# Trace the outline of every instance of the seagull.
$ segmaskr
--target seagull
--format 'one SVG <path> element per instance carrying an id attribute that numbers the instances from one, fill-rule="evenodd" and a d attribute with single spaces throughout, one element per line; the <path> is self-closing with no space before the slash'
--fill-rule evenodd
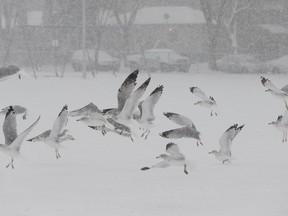
<path id="1" fill-rule="evenodd" d="M 68 106 L 64 105 L 61 111 L 57 117 L 54 123 L 52 130 L 50 132 L 49 130 L 35 137 L 28 140 L 26 141 L 34 142 L 38 141 L 42 141 L 49 146 L 55 149 L 56 157 L 58 160 L 61 156 L 59 152 L 60 144 L 65 140 L 74 140 L 74 139 L 71 135 L 67 135 L 68 130 L 64 130 L 68 122 Z"/>
<path id="2" fill-rule="evenodd" d="M 151 78 L 148 78 L 141 86 L 131 93 L 131 95 L 127 98 L 123 107 L 119 114 L 114 117 L 114 118 L 111 116 L 116 122 L 126 126 L 130 128 L 131 130 L 131 134 L 136 135 L 137 135 L 137 130 L 135 129 L 139 129 L 141 127 L 137 121 L 132 118 L 134 112 L 138 104 L 140 99 L 144 94 L 148 85 L 149 85 Z"/>
<path id="3" fill-rule="evenodd" d="M 101 113 L 101 110 L 92 102 L 87 105 L 79 109 L 75 110 L 69 112 L 68 115 L 72 117 L 83 117 L 90 116 L 92 114 L 97 113 Z"/>
<path id="4" fill-rule="evenodd" d="M 91 128 L 95 130 L 99 130 L 103 132 L 104 129 L 105 133 L 110 132 L 123 136 L 128 137 L 132 140 L 130 141 L 134 141 L 131 133 L 131 129 L 128 127 L 115 121 L 113 118 L 107 118 L 107 122 L 113 126 L 111 129 L 111 127 L 107 127 L 108 124 L 107 124 L 103 126 L 88 126 Z"/>
<path id="5" fill-rule="evenodd" d="M 198 87 L 190 87 L 190 92 L 201 99 L 203 99 L 202 100 L 195 103 L 194 105 L 197 105 L 211 109 L 210 115 L 213 116 L 213 108 L 217 106 L 217 104 L 214 98 L 210 96 L 211 97 L 207 97 L 205 93 Z M 217 114 L 214 110 L 214 113 L 217 117 Z"/>
<path id="6" fill-rule="evenodd" d="M 14 169 L 14 157 L 20 156 L 20 151 L 21 145 L 25 138 L 32 130 L 36 125 L 40 119 L 40 115 L 35 122 L 24 131 L 21 134 L 17 135 L 17 128 L 16 115 L 12 106 L 10 106 L 6 114 L 5 119 L 3 125 L 3 131 L 5 139 L 5 145 L 1 144 L 0 145 L 0 151 L 10 156 L 11 158 L 11 162 L 5 167 L 7 168 L 11 165 L 12 169 Z"/>
<path id="7" fill-rule="evenodd" d="M 184 166 L 184 173 L 187 174 L 188 174 L 187 167 L 187 162 L 184 155 L 181 153 L 177 144 L 171 142 L 166 145 L 166 152 L 170 154 L 169 155 L 165 154 L 162 154 L 155 158 L 161 158 L 164 160 L 150 167 L 144 167 L 140 169 L 144 171 L 153 168 L 166 168 L 170 166 Z"/>
<path id="8" fill-rule="evenodd" d="M 135 87 L 137 83 L 136 82 L 138 75 L 139 71 L 137 70 L 135 70 L 127 76 L 127 77 L 121 85 L 119 89 L 118 88 L 117 99 L 118 104 L 117 108 L 110 108 L 102 110 L 102 113 L 109 116 L 114 118 L 120 113 L 124 106 L 126 102 L 126 101 L 130 96 L 134 90 Z"/>
<path id="9" fill-rule="evenodd" d="M 162 132 L 160 135 L 161 136 L 165 138 L 175 139 L 184 138 L 193 138 L 197 140 L 197 146 L 199 146 L 199 144 L 203 145 L 200 138 L 200 133 L 196 128 L 192 121 L 188 118 L 179 114 L 171 112 L 167 112 L 163 114 L 169 119 L 175 123 L 183 127 L 178 128 Z"/>
<path id="10" fill-rule="evenodd" d="M 226 162 L 230 162 L 231 158 L 232 160 L 231 149 L 231 145 L 233 140 L 236 136 L 242 129 L 245 126 L 243 125 L 242 125 L 238 127 L 238 124 L 234 124 L 234 125 L 228 128 L 220 138 L 219 142 L 220 144 L 220 151 L 214 150 L 208 153 L 211 154 L 213 154 L 218 160 L 222 161 L 223 165 Z"/>
<path id="11" fill-rule="evenodd" d="M 270 92 L 271 94 L 277 98 L 283 99 L 285 102 L 288 98 L 288 94 L 286 90 L 287 90 L 287 86 L 285 86 L 281 89 L 277 88 L 270 80 L 262 76 L 261 77 L 261 82 L 263 86 L 267 88 L 266 92 Z"/>
<path id="12" fill-rule="evenodd" d="M 102 113 L 95 112 L 95 113 L 92 114 L 92 113 L 87 116 L 84 116 L 79 119 L 75 120 L 81 122 L 82 122 L 88 126 L 93 126 L 102 128 L 102 134 L 105 135 L 106 133 L 105 129 L 107 124 L 108 123 L 106 119 Z M 99 131 L 99 128 L 98 129 Z"/>
<path id="13" fill-rule="evenodd" d="M 27 117 L 27 110 L 28 112 L 27 108 L 24 107 L 19 105 L 13 105 L 13 107 L 12 105 L 13 109 L 16 115 L 20 114 L 24 114 L 23 115 L 22 117 L 24 121 Z M 1 114 L 6 114 L 10 108 L 11 106 L 6 106 L 8 107 L 3 108 L 1 112 L 0 113 Z"/>
<path id="14" fill-rule="evenodd" d="M 283 134 L 282 141 L 283 142 L 287 142 L 288 125 L 288 107 L 286 102 L 285 100 L 285 105 L 286 109 L 285 110 L 284 115 L 279 115 L 276 121 L 273 121 L 267 124 L 272 125 Z"/>
<path id="15" fill-rule="evenodd" d="M 134 120 L 135 118 L 141 126 L 145 131 L 143 132 L 141 136 L 147 138 L 150 132 L 150 130 L 153 126 L 152 120 L 153 122 L 155 119 L 154 112 L 154 108 L 156 104 L 159 100 L 162 94 L 163 90 L 163 85 L 161 85 L 155 89 L 147 98 L 139 103 L 138 107 L 140 111 L 140 115 L 138 116 L 133 116 Z"/>
<path id="16" fill-rule="evenodd" d="M 102 130 L 102 134 L 104 135 L 106 134 L 105 127 L 105 126 L 107 123 L 106 119 L 103 113 L 96 105 L 91 102 L 87 105 L 79 109 L 72 111 L 71 111 L 67 114 L 72 117 L 82 117 L 76 120 L 77 121 L 82 122 L 88 126 L 96 126 L 101 126 Z M 100 127 L 97 129 L 99 130 L 100 128 Z"/>

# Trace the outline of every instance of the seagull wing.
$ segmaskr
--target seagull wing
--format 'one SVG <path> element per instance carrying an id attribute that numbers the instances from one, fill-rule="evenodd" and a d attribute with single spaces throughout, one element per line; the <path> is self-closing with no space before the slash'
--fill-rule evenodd
<path id="1" fill-rule="evenodd" d="M 288 84 L 284 86 L 280 89 L 287 94 L 288 94 Z"/>
<path id="2" fill-rule="evenodd" d="M 123 108 L 128 97 L 130 96 L 134 89 L 136 85 L 136 81 L 138 74 L 138 70 L 136 70 L 130 74 L 124 81 L 121 86 L 118 90 L 118 96 L 117 94 L 118 104 L 118 109 L 120 112 Z"/>
<path id="3" fill-rule="evenodd" d="M 191 127 L 195 130 L 196 130 L 196 128 L 192 121 L 192 120 L 189 119 L 189 118 L 179 114 L 171 112 L 165 112 L 167 113 L 163 113 L 166 117 L 175 123 L 182 126 Z"/>
<path id="4" fill-rule="evenodd" d="M 51 132 L 51 130 L 48 130 L 44 132 L 39 135 L 32 138 L 26 141 L 34 142 L 41 141 L 46 138 L 50 136 Z"/>
<path id="5" fill-rule="evenodd" d="M 166 161 L 162 161 L 152 166 L 151 168 L 166 168 L 170 166 L 170 164 Z"/>
<path id="6" fill-rule="evenodd" d="M 40 115 L 35 122 L 23 132 L 19 135 L 17 137 L 11 144 L 9 147 L 9 148 L 14 149 L 18 151 L 19 151 L 22 143 L 28 134 L 29 134 L 39 121 L 40 119 Z"/>
<path id="7" fill-rule="evenodd" d="M 10 107 L 7 111 L 3 124 L 3 127 L 2 127 L 5 139 L 5 145 L 7 146 L 11 145 L 11 144 L 17 137 L 17 130 L 16 115 L 11 105 Z"/>
<path id="8" fill-rule="evenodd" d="M 204 92 L 198 87 L 190 87 L 190 92 L 201 99 L 206 101 L 210 101 L 210 97 L 209 99 Z"/>
<path id="9" fill-rule="evenodd" d="M 281 124 L 287 127 L 288 125 L 288 106 L 286 101 L 284 101 L 285 103 L 285 109 L 283 117 L 281 119 Z"/>
<path id="10" fill-rule="evenodd" d="M 162 132 L 161 134 L 160 132 L 160 136 L 165 137 L 163 138 L 177 139 L 185 137 L 196 138 L 194 139 L 200 140 L 200 132 L 197 131 L 190 127 L 180 127 L 182 128 L 178 128 Z"/>
<path id="11" fill-rule="evenodd" d="M 141 120 L 148 121 L 152 121 L 156 118 L 155 117 L 153 113 L 153 110 L 156 104 L 159 100 L 162 94 L 163 90 L 163 85 L 162 85 L 158 87 L 141 103 L 139 103 L 139 107 L 141 114 Z"/>
<path id="12" fill-rule="evenodd" d="M 179 149 L 178 145 L 172 142 L 171 142 L 167 144 L 166 147 L 166 152 L 170 154 L 174 157 L 179 157 L 183 155 L 180 153 L 180 149 Z"/>
<path id="13" fill-rule="evenodd" d="M 130 119 L 132 116 L 135 109 L 138 104 L 140 99 L 143 95 L 145 92 L 148 85 L 150 81 L 150 78 L 148 78 L 139 88 L 132 93 L 126 101 L 123 108 L 119 114 L 118 117 L 121 119 Z"/>
<path id="14" fill-rule="evenodd" d="M 53 127 L 51 131 L 50 137 L 54 137 L 54 138 L 58 136 L 66 126 L 68 122 L 68 107 L 69 106 L 65 105 L 64 106 L 59 114 L 56 119 L 54 123 Z"/>
<path id="15" fill-rule="evenodd" d="M 82 116 L 88 116 L 96 112 L 97 113 L 101 113 L 101 111 L 95 104 L 91 103 L 89 103 L 89 104 L 79 109 L 75 110 L 69 112 L 69 116 L 73 117 Z"/>
<path id="16" fill-rule="evenodd" d="M 262 76 L 261 77 L 261 81 L 262 85 L 268 89 L 272 90 L 273 91 L 278 92 L 281 90 L 279 89 L 268 79 Z"/>
<path id="17" fill-rule="evenodd" d="M 220 144 L 220 151 L 225 154 L 229 156 L 231 156 L 231 145 L 233 140 L 236 136 L 241 130 L 244 126 L 245 125 L 243 125 L 239 127 L 238 128 L 238 124 L 235 124 L 227 129 L 220 138 L 219 142 Z"/>

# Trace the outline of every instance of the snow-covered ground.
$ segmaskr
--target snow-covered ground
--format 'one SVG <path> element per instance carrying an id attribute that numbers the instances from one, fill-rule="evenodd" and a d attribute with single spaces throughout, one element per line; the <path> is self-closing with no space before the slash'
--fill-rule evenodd
<path id="1" fill-rule="evenodd" d="M 218 73 L 191 73 L 152 73 L 146 95 L 150 94 L 153 89 L 161 84 L 164 84 L 164 92 L 155 108 L 156 117 L 155 126 L 147 140 L 139 138 L 133 142 L 128 138 L 110 134 L 104 136 L 99 132 L 91 129 L 71 118 L 67 126 L 76 140 L 65 143 L 60 152 L 63 158 L 56 160 L 54 150 L 42 143 L 23 142 L 22 150 L 23 158 L 16 158 L 14 170 L 4 168 L 11 160 L 4 155 L 0 154 L 0 215 L 54 216 L 95 215 L 116 216 L 136 216 L 185 215 L 209 216 L 213 215 L 230 216 L 284 216 L 288 215 L 288 143 L 281 143 L 282 135 L 268 124 L 284 112 L 284 103 L 272 97 L 260 83 L 260 75 L 233 75 Z M 2 108 L 11 104 L 17 104 L 28 107 L 30 112 L 27 120 L 17 119 L 20 133 L 41 114 L 41 120 L 28 137 L 32 137 L 52 127 L 54 121 L 64 104 L 68 104 L 70 110 L 79 108 L 91 102 L 102 108 L 115 107 L 117 103 L 117 90 L 128 74 L 128 70 L 115 75 L 111 73 L 98 73 L 95 79 L 89 76 L 85 81 L 79 74 L 66 72 L 64 79 L 40 77 L 36 80 L 25 78 L 19 80 L 15 78 L 0 82 L 1 100 Z M 166 169 L 153 169 L 145 171 L 139 169 L 144 166 L 150 166 L 160 161 L 154 158 L 165 151 L 165 145 L 171 141 L 158 136 L 159 132 L 178 127 L 161 113 L 169 111 L 180 113 L 191 118 L 200 132 L 204 146 L 196 147 L 196 141 L 192 139 L 173 140 L 193 165 L 190 169 L 188 175 L 184 174 L 182 167 L 170 167 Z M 224 131 L 234 123 L 245 124 L 245 126 L 232 143 L 232 153 L 235 159 L 229 164 L 223 165 L 207 152 L 219 148 L 218 140 Z M 190 86 L 198 86 L 209 95 L 213 96 L 219 105 L 217 117 L 210 117 L 209 110 L 193 105 L 198 99 L 188 91 Z M 287 83 L 287 76 L 281 75 L 277 76 L 267 75 L 276 86 L 281 87 Z M 140 71 L 137 84 L 140 84 L 148 78 L 148 74 Z M 0 143 L 4 142 L 4 134 L 0 133 Z"/>

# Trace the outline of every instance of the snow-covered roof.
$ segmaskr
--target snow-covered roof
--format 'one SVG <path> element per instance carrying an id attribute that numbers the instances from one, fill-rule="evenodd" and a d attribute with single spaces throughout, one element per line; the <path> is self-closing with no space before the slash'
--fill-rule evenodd
<path id="1" fill-rule="evenodd" d="M 265 24 L 261 25 L 262 28 L 269 31 L 274 34 L 288 34 L 288 29 L 287 29 L 282 26 L 275 24 Z"/>
<path id="2" fill-rule="evenodd" d="M 178 6 L 173 6 L 168 7 L 147 7 L 139 9 L 137 12 L 134 24 L 138 25 L 153 24 L 186 24 L 205 23 L 205 19 L 203 14 L 202 11 L 188 7 L 182 6 L 176 7 Z M 107 24 L 112 25 L 117 25 L 117 21 L 115 17 L 113 16 L 108 20 Z M 120 17 L 120 19 L 124 19 L 124 15 Z"/>

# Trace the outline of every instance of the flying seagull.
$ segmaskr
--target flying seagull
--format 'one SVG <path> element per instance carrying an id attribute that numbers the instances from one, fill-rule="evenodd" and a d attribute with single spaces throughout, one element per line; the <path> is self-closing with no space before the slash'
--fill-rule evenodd
<path id="1" fill-rule="evenodd" d="M 10 106 L 6 114 L 5 119 L 3 125 L 3 131 L 5 139 L 5 144 L 0 144 L 0 151 L 10 156 L 11 158 L 11 162 L 5 167 L 8 168 L 11 164 L 11 166 L 14 170 L 14 158 L 20 155 L 20 149 L 23 142 L 26 137 L 32 130 L 36 125 L 40 119 L 40 115 L 35 122 L 19 135 L 17 133 L 17 128 L 16 115 L 12 106 Z"/>
<path id="2" fill-rule="evenodd" d="M 270 80 L 262 76 L 261 77 L 261 82 L 264 87 L 267 88 L 265 91 L 270 93 L 277 98 L 283 99 L 285 101 L 288 99 L 287 86 L 285 86 L 281 89 L 277 88 Z"/>
<path id="3" fill-rule="evenodd" d="M 267 124 L 272 125 L 283 134 L 282 138 L 282 142 L 287 142 L 288 125 L 288 107 L 286 101 L 285 102 L 285 110 L 284 115 L 279 115 L 276 121 L 273 121 Z"/>
<path id="4" fill-rule="evenodd" d="M 140 169 L 144 171 L 153 168 L 166 168 L 170 166 L 184 166 L 184 173 L 187 174 L 188 174 L 187 167 L 187 163 L 184 155 L 181 153 L 177 144 L 171 142 L 166 145 L 166 152 L 170 155 L 164 154 L 162 154 L 155 158 L 161 158 L 164 160 L 150 167 L 144 167 Z"/>
<path id="5" fill-rule="evenodd" d="M 103 126 L 88 126 L 91 128 L 95 130 L 99 130 L 103 132 L 102 133 L 104 136 L 103 131 L 105 131 L 105 134 L 109 132 L 110 132 L 126 137 L 128 137 L 132 140 L 130 141 L 134 141 L 131 133 L 131 129 L 127 126 L 124 125 L 117 122 L 112 118 L 107 118 L 107 122 L 110 123 Z M 111 126 L 113 127 L 108 127 L 109 124 L 113 125 Z"/>
<path id="6" fill-rule="evenodd" d="M 126 126 L 130 128 L 131 130 L 131 135 L 138 135 L 138 131 L 141 127 L 137 121 L 132 118 L 133 116 L 133 114 L 136 108 L 139 103 L 140 99 L 144 94 L 146 90 L 146 89 L 150 82 L 150 78 L 148 78 L 143 84 L 134 91 L 131 94 L 126 100 L 124 105 L 122 109 L 119 114 L 114 117 L 108 115 L 108 117 L 113 118 L 116 122 Z"/>
<path id="7" fill-rule="evenodd" d="M 137 120 L 141 127 L 144 131 L 141 136 L 144 137 L 145 137 L 146 140 L 150 132 L 150 130 L 153 126 L 153 122 L 155 119 L 154 112 L 154 108 L 156 104 L 159 100 L 162 94 L 163 90 L 163 85 L 162 85 L 153 90 L 152 92 L 145 100 L 141 101 L 138 105 L 138 107 L 140 111 L 140 115 L 138 116 L 133 116 L 133 118 Z"/>
<path id="8" fill-rule="evenodd" d="M 181 126 L 183 126 L 182 127 L 166 131 L 160 133 L 160 136 L 171 139 L 188 138 L 193 138 L 197 140 L 197 146 L 199 146 L 199 144 L 203 145 L 202 141 L 201 143 L 200 133 L 196 128 L 193 122 L 188 118 L 179 114 L 171 112 L 167 112 L 163 114 L 169 119 L 175 123 Z"/>
<path id="9" fill-rule="evenodd" d="M 38 141 L 42 141 L 46 144 L 54 149 L 56 154 L 56 159 L 60 158 L 61 156 L 59 152 L 60 145 L 63 141 L 68 140 L 74 140 L 74 139 L 71 135 L 67 134 L 68 130 L 64 130 L 68 122 L 68 106 L 64 105 L 61 111 L 54 122 L 54 124 L 52 130 L 45 131 L 45 132 L 39 135 L 28 140 L 26 141 L 34 142 Z"/>
<path id="10" fill-rule="evenodd" d="M 114 118 L 120 113 L 124 106 L 126 102 L 126 101 L 130 96 L 134 90 L 135 87 L 137 83 L 136 82 L 138 75 L 139 71 L 137 70 L 135 70 L 127 76 L 125 80 L 123 82 L 118 90 L 117 97 L 117 101 L 118 103 L 117 108 L 110 108 L 104 109 L 102 110 L 103 114 L 107 115 Z"/>
<path id="11" fill-rule="evenodd" d="M 75 110 L 69 112 L 68 115 L 72 117 L 84 117 L 89 116 L 95 113 L 101 113 L 101 110 L 92 102 L 87 105 L 79 109 Z"/>
<path id="12" fill-rule="evenodd" d="M 193 104 L 208 108 L 211 110 L 210 115 L 213 116 L 213 111 L 216 116 L 218 114 L 213 110 L 217 105 L 217 104 L 214 98 L 210 96 L 211 97 L 207 97 L 205 93 L 198 87 L 190 87 L 190 92 L 202 100 L 199 101 Z"/>
<path id="13" fill-rule="evenodd" d="M 223 134 L 220 138 L 219 142 L 220 144 L 220 151 L 214 150 L 208 153 L 211 154 L 213 154 L 218 160 L 222 161 L 223 165 L 226 162 L 230 162 L 230 161 L 232 158 L 231 149 L 231 145 L 233 140 L 236 136 L 242 129 L 245 126 L 243 125 L 242 125 L 238 127 L 238 124 L 234 124 L 234 125 L 228 128 Z"/>
<path id="14" fill-rule="evenodd" d="M 19 114 L 23 114 L 22 117 L 24 121 L 27 117 L 27 112 L 28 112 L 27 108 L 24 107 L 19 105 L 14 105 L 12 106 L 14 111 L 17 116 Z M 0 114 L 6 114 L 8 111 L 10 107 L 11 106 L 6 106 L 8 107 L 3 108 L 1 112 L 0 110 Z"/>

